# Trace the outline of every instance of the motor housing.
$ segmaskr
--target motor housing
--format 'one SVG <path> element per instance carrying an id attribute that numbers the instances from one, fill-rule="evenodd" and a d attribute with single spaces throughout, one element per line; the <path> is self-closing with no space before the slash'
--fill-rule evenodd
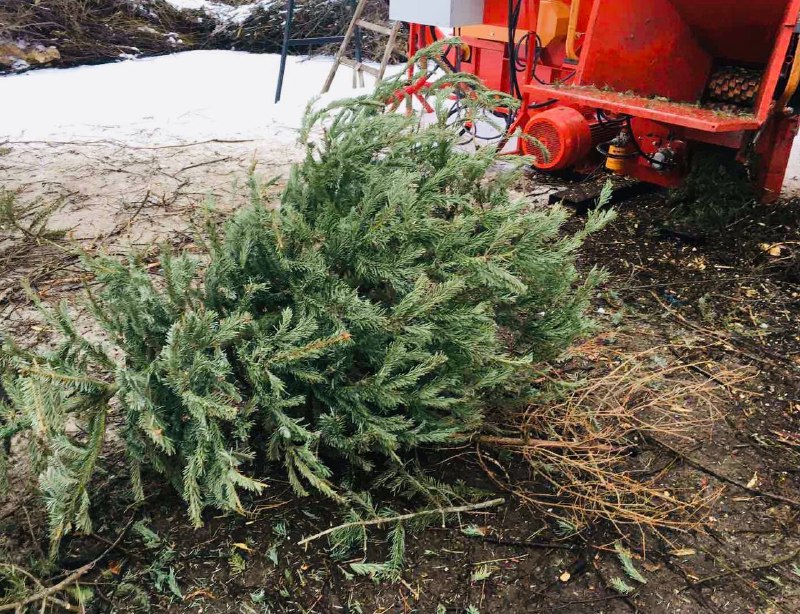
<path id="1" fill-rule="evenodd" d="M 533 158 L 533 165 L 540 170 L 561 170 L 573 167 L 586 159 L 599 144 L 612 140 L 621 130 L 620 124 L 613 122 L 601 122 L 595 119 L 589 119 L 576 109 L 569 107 L 557 107 L 534 115 L 526 125 L 524 133 L 528 138 L 523 138 L 522 149 L 525 154 Z"/>

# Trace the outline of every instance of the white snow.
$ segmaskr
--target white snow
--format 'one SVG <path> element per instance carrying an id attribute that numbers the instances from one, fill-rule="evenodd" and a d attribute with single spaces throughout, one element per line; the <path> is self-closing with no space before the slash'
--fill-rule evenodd
<path id="1" fill-rule="evenodd" d="M 213 4 L 208 0 L 167 0 L 167 3 L 177 9 L 182 10 L 199 10 L 204 8 L 209 4 Z"/>
<path id="2" fill-rule="evenodd" d="M 800 138 L 795 138 L 793 145 L 792 152 L 789 162 L 787 172 L 783 186 L 783 194 L 789 196 L 796 197 L 800 197 Z"/>
<path id="3" fill-rule="evenodd" d="M 254 2 L 238 6 L 232 6 L 210 0 L 166 0 L 167 3 L 180 10 L 202 10 L 209 16 L 221 24 L 230 24 L 239 25 L 245 22 L 250 15 L 260 6 L 265 6 L 275 0 L 258 0 Z"/>
<path id="4" fill-rule="evenodd" d="M 189 51 L 165 56 L 69 69 L 45 69 L 0 78 L 0 98 L 3 109 L 0 115 L 0 141 L 60 141 L 113 140 L 131 144 L 160 144 L 194 142 L 207 139 L 233 140 L 242 139 L 294 142 L 307 103 L 317 97 L 331 66 L 332 58 L 289 57 L 282 101 L 278 104 L 273 103 L 280 59 L 278 55 L 227 51 Z M 331 91 L 320 102 L 366 93 L 352 88 L 352 71 L 341 66 Z M 367 88 L 374 86 L 374 80 L 365 76 Z"/>

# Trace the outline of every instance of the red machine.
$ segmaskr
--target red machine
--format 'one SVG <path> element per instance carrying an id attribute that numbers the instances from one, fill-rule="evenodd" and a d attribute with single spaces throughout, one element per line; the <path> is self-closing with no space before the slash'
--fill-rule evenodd
<path id="1" fill-rule="evenodd" d="M 483 24 L 457 26 L 454 32 L 465 44 L 447 55 L 454 68 L 478 75 L 489 87 L 512 93 L 522 101 L 519 112 L 508 118 L 509 134 L 521 130 L 533 139 L 520 139 L 520 148 L 533 157 L 535 166 L 543 170 L 574 169 L 587 172 L 603 164 L 611 171 L 665 186 L 678 186 L 688 173 L 690 156 L 702 145 L 729 148 L 748 169 L 767 202 L 779 197 L 800 115 L 800 53 L 798 49 L 800 0 L 515 0 L 483 0 Z M 426 24 L 423 16 L 411 27 L 411 52 L 447 35 L 440 24 Z"/>

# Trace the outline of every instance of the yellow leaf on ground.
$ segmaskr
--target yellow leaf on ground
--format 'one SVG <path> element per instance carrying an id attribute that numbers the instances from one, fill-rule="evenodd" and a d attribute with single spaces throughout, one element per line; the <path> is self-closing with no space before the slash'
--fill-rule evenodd
<path id="1" fill-rule="evenodd" d="M 774 244 L 762 243 L 759 248 L 764 252 L 768 253 L 771 257 L 779 257 L 782 255 L 784 246 L 781 244 Z"/>

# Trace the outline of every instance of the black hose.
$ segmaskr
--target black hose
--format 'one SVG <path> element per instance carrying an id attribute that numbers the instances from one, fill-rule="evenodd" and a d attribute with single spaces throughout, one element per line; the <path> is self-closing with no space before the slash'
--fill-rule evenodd
<path id="1" fill-rule="evenodd" d="M 663 167 L 676 167 L 678 162 L 666 160 L 657 160 L 652 156 L 644 152 L 641 148 L 633 131 L 632 124 L 632 116 L 627 116 L 623 123 L 625 123 L 631 138 L 631 142 L 637 154 L 647 160 L 650 164 Z"/>
<path id="2" fill-rule="evenodd" d="M 526 33 L 517 44 L 515 52 L 516 54 L 516 66 L 517 72 L 524 71 L 527 67 L 528 46 L 530 38 L 530 33 Z M 522 50 L 523 44 L 525 47 L 524 53 Z"/>
<path id="3" fill-rule="evenodd" d="M 558 85 L 562 85 L 571 79 L 576 75 L 576 71 L 573 71 L 561 80 L 554 83 L 547 83 L 537 76 L 536 71 L 544 48 L 541 39 L 537 33 L 535 40 L 536 40 L 536 46 L 534 56 L 534 63 L 532 71 L 532 76 L 539 84 L 547 86 Z"/>
<path id="4" fill-rule="evenodd" d="M 652 164 L 660 164 L 666 166 L 670 165 L 669 163 L 656 161 L 653 156 L 645 153 L 641 148 L 633 131 L 632 124 L 632 116 L 627 116 L 625 120 L 624 120 L 631 138 L 631 142 L 637 154 Z"/>
<path id="5" fill-rule="evenodd" d="M 522 98 L 522 96 L 517 77 L 516 42 L 515 42 L 518 20 L 521 9 L 522 0 L 517 0 L 516 6 L 514 0 L 508 0 L 508 60 L 510 77 L 509 92 L 512 96 L 516 96 L 518 98 Z"/>
<path id="6" fill-rule="evenodd" d="M 518 0 L 514 6 L 514 0 L 509 0 L 509 20 L 508 35 L 509 39 L 508 46 L 510 81 L 510 91 L 511 95 L 521 99 L 522 95 L 518 79 L 518 73 L 526 68 L 526 64 L 521 64 L 517 54 L 523 43 L 530 37 L 528 33 L 517 43 L 515 42 L 522 6 L 522 0 Z"/>
<path id="7" fill-rule="evenodd" d="M 629 117 L 627 116 L 621 119 L 609 119 L 605 114 L 603 110 L 598 108 L 596 111 L 596 116 L 599 124 L 603 126 L 612 126 L 623 125 L 628 121 Z"/>
<path id="8" fill-rule="evenodd" d="M 540 103 L 536 103 L 528 105 L 527 109 L 537 109 L 546 107 L 550 106 L 556 102 L 558 102 L 558 98 L 554 98 L 547 100 Z"/>
<path id="9" fill-rule="evenodd" d="M 449 60 L 447 56 L 455 48 L 451 45 L 448 45 L 444 50 L 440 59 L 446 64 L 448 68 L 454 72 L 459 72 L 453 64 Z M 433 43 L 438 42 L 438 38 L 436 30 L 436 26 L 429 26 L 429 30 Z M 456 54 L 457 62 L 460 57 L 460 53 L 458 51 Z"/>
<path id="10" fill-rule="evenodd" d="M 472 129 L 466 128 L 466 123 L 459 119 L 458 120 L 461 124 L 459 136 L 469 135 L 469 138 L 458 144 L 465 145 L 476 140 L 480 140 L 490 142 L 502 139 L 506 134 L 508 128 L 514 120 L 509 114 L 501 114 L 497 112 L 493 112 L 494 115 L 500 117 L 505 120 L 507 129 L 493 136 L 485 136 L 478 133 L 477 119 L 472 121 Z M 450 120 L 452 117 L 460 115 L 465 108 L 461 101 L 465 96 L 463 92 L 456 92 L 457 97 L 448 113 L 447 120 Z"/>

